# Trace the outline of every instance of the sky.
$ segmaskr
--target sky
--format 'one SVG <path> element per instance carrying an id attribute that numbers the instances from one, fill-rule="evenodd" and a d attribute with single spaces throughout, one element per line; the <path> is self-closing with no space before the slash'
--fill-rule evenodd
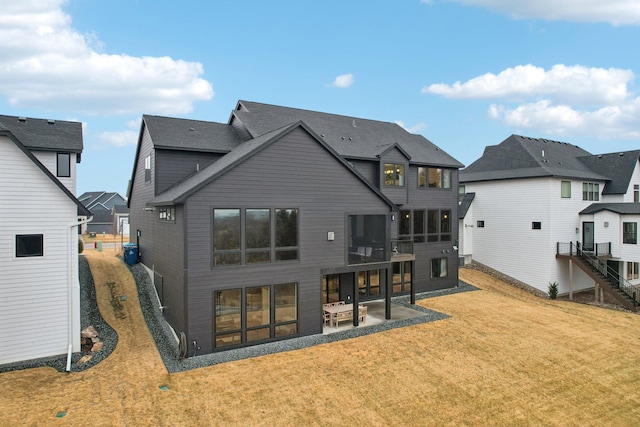
<path id="1" fill-rule="evenodd" d="M 569 142 L 595 154 L 640 149 L 640 95 L 635 73 L 640 73 L 640 0 L 323 0 L 181 0 L 0 0 L 0 114 L 82 122 L 84 142 L 82 161 L 77 168 L 77 196 L 87 191 L 115 191 L 126 197 L 143 113 L 226 123 L 239 99 L 397 123 L 412 133 L 421 134 L 467 166 L 481 156 L 486 145 L 496 145 L 512 134 Z"/>

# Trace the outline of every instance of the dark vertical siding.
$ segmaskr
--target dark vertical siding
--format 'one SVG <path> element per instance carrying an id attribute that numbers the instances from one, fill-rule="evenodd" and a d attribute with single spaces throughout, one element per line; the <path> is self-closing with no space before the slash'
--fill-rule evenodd
<path id="1" fill-rule="evenodd" d="M 212 351 L 212 292 L 217 289 L 297 282 L 299 295 L 299 334 L 304 335 L 320 333 L 322 329 L 321 312 L 321 269 L 345 266 L 345 216 L 350 213 L 389 214 L 390 207 L 304 130 L 296 129 L 191 196 L 186 204 L 188 216 L 188 303 L 189 341 L 197 340 L 205 351 Z M 212 269 L 211 239 L 212 208 L 299 208 L 299 262 L 277 263 Z M 327 241 L 328 231 L 335 232 L 335 241 Z"/>
<path id="2" fill-rule="evenodd" d="M 201 170 L 215 161 L 220 158 L 223 154 L 213 153 L 205 153 L 184 151 L 168 150 L 156 150 L 155 155 L 156 160 L 155 165 L 157 171 L 156 176 L 156 190 L 158 195 L 167 189 L 191 175 L 195 174 L 198 168 Z"/>
<path id="3" fill-rule="evenodd" d="M 183 261 L 184 257 L 183 226 L 184 213 L 179 206 L 176 210 L 176 223 L 160 222 L 158 208 L 152 211 L 146 210 L 146 202 L 154 198 L 154 189 L 156 178 L 159 174 L 153 173 L 151 182 L 145 182 L 144 175 L 144 160 L 150 153 L 152 157 L 152 172 L 154 172 L 157 164 L 154 159 L 153 144 L 145 127 L 143 135 L 130 198 L 130 224 L 131 242 L 136 242 L 137 230 L 141 232 L 138 249 L 143 263 L 150 268 L 154 268 L 163 278 L 163 294 L 165 306 L 164 315 L 177 332 L 185 330 L 184 314 Z"/>

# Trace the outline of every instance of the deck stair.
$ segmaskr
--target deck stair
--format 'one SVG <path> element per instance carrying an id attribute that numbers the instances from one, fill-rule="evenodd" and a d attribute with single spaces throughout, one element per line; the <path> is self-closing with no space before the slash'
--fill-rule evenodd
<path id="1" fill-rule="evenodd" d="M 577 266 L 593 279 L 603 290 L 621 306 L 633 312 L 637 312 L 639 308 L 638 300 L 640 297 L 638 289 L 616 274 L 608 267 L 606 262 L 585 251 L 580 251 L 576 254 L 569 255 L 573 262 Z"/>

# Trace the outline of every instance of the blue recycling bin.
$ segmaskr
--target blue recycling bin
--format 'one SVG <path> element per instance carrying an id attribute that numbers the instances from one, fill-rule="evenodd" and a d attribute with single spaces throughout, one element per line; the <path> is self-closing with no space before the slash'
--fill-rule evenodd
<path id="1" fill-rule="evenodd" d="M 129 265 L 133 265 L 137 263 L 138 259 L 138 248 L 136 244 L 132 243 L 126 243 L 128 244 L 123 244 L 124 258 L 125 263 Z"/>

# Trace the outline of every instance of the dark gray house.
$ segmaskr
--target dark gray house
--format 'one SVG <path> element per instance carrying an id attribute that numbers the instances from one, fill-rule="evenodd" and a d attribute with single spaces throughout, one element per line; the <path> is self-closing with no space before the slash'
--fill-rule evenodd
<path id="1" fill-rule="evenodd" d="M 358 302 L 457 286 L 457 240 L 458 170 L 462 165 L 422 136 L 410 134 L 396 124 L 244 101 L 239 101 L 227 124 L 144 115 L 128 195 L 132 241 L 138 242 L 141 261 L 155 271 L 155 282 L 167 319 L 177 333 L 184 332 L 189 343 L 196 341 L 203 351 L 208 352 L 323 332 L 322 303 L 336 301 Z"/>
<path id="2" fill-rule="evenodd" d="M 93 215 L 93 221 L 87 224 L 85 229 L 82 230 L 83 234 L 92 232 L 97 233 L 119 234 L 118 227 L 114 226 L 114 220 L 113 207 L 120 206 L 126 210 L 127 201 L 118 193 L 114 192 L 96 191 L 94 192 L 85 192 L 78 198 L 83 204 Z"/>

